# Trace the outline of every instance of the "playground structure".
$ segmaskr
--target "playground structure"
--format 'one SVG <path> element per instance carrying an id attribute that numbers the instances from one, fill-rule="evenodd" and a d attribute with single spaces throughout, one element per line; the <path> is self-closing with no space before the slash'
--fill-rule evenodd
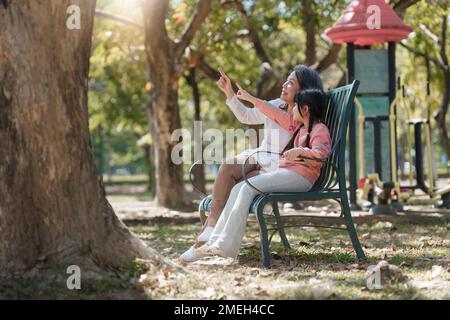
<path id="1" fill-rule="evenodd" d="M 408 170 L 408 177 L 409 185 L 401 185 L 397 170 L 392 171 L 392 181 L 383 182 L 378 173 L 365 175 L 365 157 L 364 153 L 365 143 L 364 135 L 366 122 L 372 122 L 374 127 L 373 145 L 375 152 L 375 158 L 380 157 L 381 143 L 380 139 L 381 131 L 380 121 L 384 120 L 386 116 L 365 117 L 363 106 L 359 100 L 355 98 L 355 103 L 358 113 L 358 159 L 359 169 L 358 174 L 360 178 L 358 186 L 360 190 L 360 200 L 365 200 L 362 206 L 363 209 L 368 209 L 375 214 L 379 213 L 392 214 L 403 209 L 403 204 L 415 196 L 415 190 L 421 190 L 433 200 L 438 208 L 448 208 L 450 204 L 450 184 L 440 189 L 436 188 L 435 173 L 433 165 L 433 154 L 431 136 L 431 119 L 430 104 L 426 106 L 426 118 L 412 118 L 410 107 L 405 100 L 406 95 L 405 85 L 401 85 L 401 81 L 399 77 L 397 83 L 398 85 L 396 95 L 390 107 L 389 120 L 391 155 L 390 159 L 392 168 L 398 168 L 395 147 L 397 116 L 397 108 L 402 107 L 402 113 L 406 115 L 405 123 L 407 124 L 406 131 L 407 150 L 406 154 L 409 165 Z M 426 90 L 428 98 L 430 94 L 430 85 L 427 81 Z M 424 153 L 426 160 L 426 167 L 424 163 Z M 424 178 L 427 171 L 427 179 Z"/>
<path id="2" fill-rule="evenodd" d="M 431 115 L 430 104 L 426 102 L 426 117 L 422 118 L 412 118 L 410 107 L 405 101 L 406 95 L 405 85 L 402 85 L 399 77 L 398 82 L 398 88 L 396 96 L 391 106 L 391 112 L 389 116 L 390 124 L 390 135 L 391 141 L 395 138 L 396 113 L 395 111 L 400 105 L 407 116 L 407 129 L 406 134 L 408 163 L 410 164 L 408 170 L 408 177 L 409 185 L 400 185 L 397 169 L 393 173 L 393 181 L 395 184 L 395 191 L 401 201 L 406 203 L 409 198 L 414 197 L 414 191 L 419 189 L 431 198 L 435 198 L 437 208 L 438 207 L 446 208 L 450 207 L 450 185 L 440 188 L 436 188 L 435 174 L 433 154 L 433 146 L 431 136 Z M 426 85 L 426 96 L 430 97 L 430 83 L 428 78 Z M 397 168 L 397 157 L 391 157 L 392 167 Z M 427 173 L 428 186 L 425 177 L 425 170 Z M 414 167 L 415 169 L 415 178 L 416 182 L 414 185 Z M 424 164 L 424 154 L 426 159 L 426 167 Z M 413 157 L 413 150 L 414 152 L 414 160 Z"/>
<path id="3" fill-rule="evenodd" d="M 382 0 L 372 1 L 352 1 L 332 28 L 326 29 L 325 34 L 336 44 L 347 44 L 347 56 L 348 82 L 358 79 L 362 82 L 355 101 L 356 112 L 352 112 L 349 128 L 349 160 L 350 200 L 352 209 L 361 209 L 358 200 L 366 200 L 362 209 L 370 209 L 373 214 L 392 214 L 402 209 L 402 203 L 415 196 L 414 191 L 419 189 L 432 198 L 441 197 L 442 203 L 438 206 L 449 207 L 450 185 L 436 190 L 434 178 L 429 105 L 427 107 L 427 116 L 423 119 L 411 119 L 411 113 L 405 99 L 405 87 L 400 85 L 400 79 L 396 80 L 396 64 L 395 57 L 396 43 L 407 37 L 412 28 L 404 24 L 391 7 Z M 397 130 L 397 110 L 401 107 L 407 113 L 407 144 L 409 160 L 409 185 L 405 186 L 401 185 L 398 175 Z M 379 28 L 370 29 L 367 24 L 370 14 L 369 6 L 374 5 L 380 9 L 380 23 Z M 423 148 L 422 138 L 424 134 L 428 184 L 425 183 Z M 414 162 L 416 170 L 416 184 L 413 185 L 414 175 L 412 150 L 415 150 Z M 358 179 L 360 188 L 359 199 L 357 195 Z M 430 88 L 428 82 L 427 87 L 428 96 Z"/>

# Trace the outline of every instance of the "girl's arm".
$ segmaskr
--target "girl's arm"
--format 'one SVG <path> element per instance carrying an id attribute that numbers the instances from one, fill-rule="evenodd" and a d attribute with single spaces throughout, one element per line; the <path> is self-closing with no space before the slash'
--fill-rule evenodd
<path id="1" fill-rule="evenodd" d="M 302 157 L 323 159 L 327 158 L 330 152 L 331 148 L 331 138 L 328 129 L 324 125 L 311 132 L 310 141 L 310 147 L 298 147 L 288 150 L 283 154 L 283 158 L 288 160 L 293 161 Z"/>
<path id="2" fill-rule="evenodd" d="M 314 132 L 311 132 L 310 141 L 310 148 L 306 147 L 302 149 L 301 156 L 316 158 L 325 159 L 329 154 L 331 150 L 331 139 L 328 128 L 324 125 L 320 125 Z"/>
<path id="3" fill-rule="evenodd" d="M 293 132 L 297 126 L 291 115 L 290 115 L 285 111 L 268 103 L 264 100 L 256 99 L 254 102 L 254 106 L 265 115 L 284 129 L 288 131 Z"/>
<path id="4" fill-rule="evenodd" d="M 297 126 L 296 122 L 293 120 L 292 116 L 285 111 L 278 108 L 270 104 L 263 100 L 261 100 L 253 96 L 243 89 L 237 84 L 239 88 L 237 95 L 238 98 L 244 100 L 251 102 L 253 105 L 265 115 L 284 129 L 290 132 L 293 132 Z"/>

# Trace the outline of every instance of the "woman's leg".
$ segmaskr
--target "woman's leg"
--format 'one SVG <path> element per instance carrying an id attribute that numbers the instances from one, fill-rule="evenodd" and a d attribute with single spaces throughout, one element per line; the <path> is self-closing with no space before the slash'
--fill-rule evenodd
<path id="1" fill-rule="evenodd" d="M 254 198 L 259 193 L 243 182 L 234 187 L 226 206 L 208 242 L 209 246 L 217 248 L 223 256 L 230 257 L 237 257 L 245 230 L 247 217 L 250 206 Z M 249 181 L 256 187 L 264 192 L 285 192 L 294 191 L 298 192 L 307 191 L 313 186 L 307 179 L 293 171 L 283 168 L 269 173 L 265 173 L 252 178 Z"/>
<path id="2" fill-rule="evenodd" d="M 246 158 L 238 156 L 233 159 L 233 163 L 229 163 L 227 161 L 221 165 L 217 176 L 214 183 L 212 194 L 212 199 L 210 213 L 204 226 L 214 227 L 216 224 L 225 206 L 230 194 L 232 188 L 243 178 L 242 173 L 242 164 Z M 253 162 L 246 164 L 245 169 L 246 174 L 251 173 L 250 177 L 258 174 L 258 164 Z"/>

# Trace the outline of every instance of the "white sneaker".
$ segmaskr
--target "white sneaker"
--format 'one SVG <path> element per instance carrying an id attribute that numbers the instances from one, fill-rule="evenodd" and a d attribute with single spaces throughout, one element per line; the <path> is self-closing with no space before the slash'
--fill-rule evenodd
<path id="1" fill-rule="evenodd" d="M 196 249 L 195 248 L 196 254 L 196 255 L 200 257 L 200 258 L 208 256 L 223 256 L 222 253 L 218 247 L 206 244 Z"/>
<path id="2" fill-rule="evenodd" d="M 190 248 L 179 257 L 179 259 L 184 261 L 187 262 L 193 262 L 198 260 L 202 257 L 199 255 L 198 255 L 194 246 L 191 246 Z"/>
<path id="3" fill-rule="evenodd" d="M 207 242 L 211 236 L 214 230 L 214 228 L 209 226 L 205 228 L 201 234 L 197 237 L 198 241 L 203 242 Z"/>

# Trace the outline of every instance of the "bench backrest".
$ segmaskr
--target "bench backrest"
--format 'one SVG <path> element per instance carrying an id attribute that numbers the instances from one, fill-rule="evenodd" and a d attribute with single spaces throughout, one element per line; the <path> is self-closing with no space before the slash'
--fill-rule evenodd
<path id="1" fill-rule="evenodd" d="M 332 141 L 332 152 L 329 158 L 333 165 L 337 167 L 339 171 L 334 170 L 332 166 L 324 164 L 319 177 L 311 190 L 320 190 L 333 188 L 337 184 L 338 180 L 337 177 L 341 175 L 345 175 L 345 156 L 346 136 L 351 110 L 354 105 L 354 101 L 360 81 L 354 80 L 352 84 L 329 90 L 327 95 L 328 101 L 324 121 L 329 129 Z"/>

